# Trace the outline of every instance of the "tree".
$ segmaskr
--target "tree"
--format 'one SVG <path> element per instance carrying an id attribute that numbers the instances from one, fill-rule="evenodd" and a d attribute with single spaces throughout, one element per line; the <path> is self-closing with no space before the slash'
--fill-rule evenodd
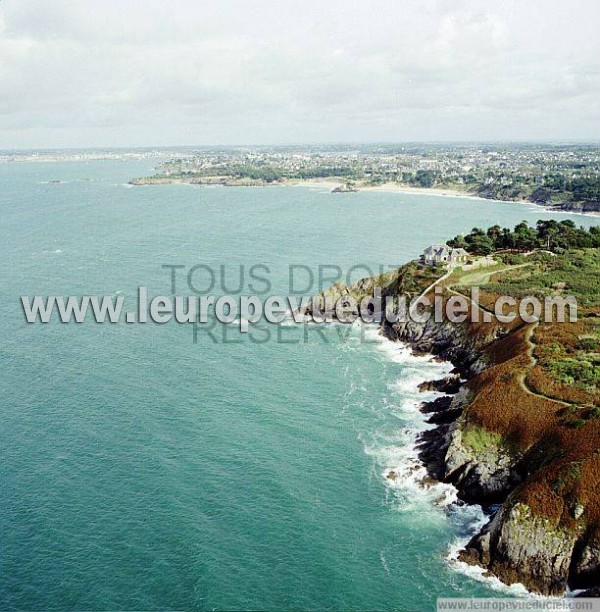
<path id="1" fill-rule="evenodd" d="M 433 186 L 434 180 L 433 173 L 428 170 L 423 170 L 421 169 L 417 171 L 415 178 L 415 182 L 421 187 L 428 188 Z"/>
<path id="2" fill-rule="evenodd" d="M 483 236 L 477 236 L 473 237 L 469 245 L 469 249 L 472 253 L 480 255 L 487 255 L 495 251 L 495 247 L 493 241 L 489 237 L 484 234 Z"/>
<path id="3" fill-rule="evenodd" d="M 501 247 L 505 249 L 510 249 L 514 248 L 515 244 L 515 240 L 512 231 L 508 228 L 503 228 L 502 230 L 501 243 Z"/>
<path id="4" fill-rule="evenodd" d="M 487 231 L 487 235 L 492 241 L 495 247 L 498 248 L 501 246 L 502 229 L 499 225 L 495 225 L 490 227 Z"/>
<path id="5" fill-rule="evenodd" d="M 553 220 L 539 220 L 536 225 L 537 229 L 537 234 L 542 242 L 546 249 L 550 250 L 553 243 L 554 238 L 558 235 L 559 231 L 559 226 L 557 221 Z"/>
<path id="6" fill-rule="evenodd" d="M 468 245 L 463 235 L 457 235 L 457 236 L 448 242 L 448 245 L 454 248 L 462 248 L 467 249 Z"/>
<path id="7" fill-rule="evenodd" d="M 515 226 L 514 235 L 515 248 L 526 250 L 535 248 L 539 246 L 538 236 L 535 230 L 529 227 L 526 221 L 523 221 Z"/>

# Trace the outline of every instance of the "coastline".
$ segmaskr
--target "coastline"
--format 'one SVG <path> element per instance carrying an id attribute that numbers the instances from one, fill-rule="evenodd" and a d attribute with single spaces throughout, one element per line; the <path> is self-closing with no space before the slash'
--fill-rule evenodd
<path id="1" fill-rule="evenodd" d="M 447 188 L 426 188 L 405 186 L 395 183 L 385 183 L 380 185 L 372 186 L 359 187 L 360 191 L 381 192 L 387 192 L 413 194 L 468 198 L 485 200 L 485 199 L 462 190 Z"/>
<path id="2" fill-rule="evenodd" d="M 530 205 L 541 211 L 550 212 L 557 212 L 563 214 L 581 215 L 585 216 L 600 217 L 600 212 L 590 211 L 586 211 L 582 212 L 554 207 L 547 206 L 524 199 L 516 199 L 518 200 L 488 198 L 470 193 L 466 191 L 449 188 L 426 188 L 406 186 L 395 183 L 385 183 L 385 184 L 373 186 L 357 186 L 357 191 L 374 192 L 381 192 L 417 195 L 428 195 L 468 199 L 481 201 L 504 202 L 510 202 L 520 204 Z M 339 183 L 328 182 L 333 187 L 338 187 L 344 183 Z M 309 181 L 306 181 L 306 186 L 315 185 Z"/>
<path id="3" fill-rule="evenodd" d="M 518 387 L 510 392 L 510 380 L 503 381 L 501 371 L 510 371 L 513 360 L 530 360 L 525 348 L 526 328 L 518 328 L 492 341 L 504 354 L 504 360 L 488 362 L 494 350 L 479 336 L 474 337 L 467 327 L 461 331 L 446 324 L 429 322 L 422 325 L 384 324 L 382 332 L 387 339 L 408 344 L 416 354 L 431 354 L 454 365 L 461 382 L 451 400 L 428 408 L 434 415 L 429 421 L 434 426 L 419 437 L 419 457 L 423 462 L 429 478 L 439 482 L 452 484 L 457 490 L 457 497 L 468 506 L 477 505 L 487 509 L 489 520 L 466 545 L 462 542 L 453 556 L 458 568 L 493 576 L 507 586 L 521 584 L 529 591 L 545 596 L 563 597 L 573 590 L 582 590 L 591 595 L 596 584 L 594 578 L 598 562 L 594 536 L 577 527 L 577 523 L 561 524 L 562 509 L 558 516 L 540 513 L 536 471 L 544 469 L 536 464 L 535 453 L 530 453 L 540 441 L 522 451 L 505 444 L 504 438 L 487 435 L 473 445 L 473 432 L 482 430 L 472 423 L 473 407 L 494 393 L 489 386 L 490 380 L 501 380 L 504 389 L 517 405 L 524 400 Z M 581 516 L 568 509 L 569 520 L 577 520 Z M 445 384 L 441 381 L 428 384 L 441 389 Z M 546 474 L 546 483 L 552 483 L 551 477 Z M 552 403 L 557 400 L 543 400 Z"/>
<path id="4" fill-rule="evenodd" d="M 383 352 L 393 362 L 419 370 L 420 378 L 416 380 L 400 375 L 398 379 L 419 417 L 413 432 L 412 440 L 407 441 L 407 445 L 398 451 L 399 458 L 382 467 L 381 475 L 385 487 L 397 493 L 401 497 L 408 492 L 412 501 L 407 504 L 423 503 L 430 507 L 453 517 L 460 522 L 463 533 L 448 542 L 447 553 L 444 558 L 449 569 L 483 584 L 491 590 L 513 597 L 544 597 L 530 590 L 520 582 L 508 584 L 482 567 L 468 564 L 459 558 L 461 552 L 465 550 L 471 539 L 490 523 L 492 516 L 481 504 L 460 501 L 460 488 L 453 483 L 445 481 L 432 474 L 431 467 L 423 455 L 425 446 L 432 443 L 447 426 L 449 405 L 458 392 L 439 382 L 451 379 L 456 368 L 451 359 L 430 353 L 417 352 L 411 342 L 403 340 L 395 340 L 378 330 L 379 345 L 376 350 Z M 461 379 L 460 388 L 464 387 L 466 381 Z M 431 368 L 435 362 L 438 367 Z"/>
<path id="5" fill-rule="evenodd" d="M 590 211 L 586 211 L 582 212 L 552 207 L 522 199 L 518 200 L 506 200 L 482 197 L 465 191 L 448 188 L 425 188 L 405 186 L 397 183 L 386 183 L 379 185 L 371 185 L 363 186 L 359 184 L 355 187 L 357 192 L 378 192 L 417 195 L 425 195 L 467 199 L 480 201 L 507 202 L 532 206 L 541 211 L 548 213 L 552 212 L 561 214 L 578 215 L 596 217 L 600 217 L 600 212 Z M 343 185 L 345 183 L 326 180 L 316 180 L 306 180 L 295 182 L 283 183 L 282 186 L 323 187 L 332 190 Z"/>
<path id="6" fill-rule="evenodd" d="M 442 378 L 427 369 L 398 381 L 408 396 L 409 407 L 426 415 L 416 437 L 402 435 L 404 451 L 394 453 L 403 460 L 382 475 L 387 485 L 402 493 L 434 492 L 443 488 L 460 501 L 458 514 L 467 506 L 472 514 L 482 507 L 487 516 L 467 543 L 461 538 L 451 556 L 458 570 L 494 577 L 507 586 L 522 584 L 527 591 L 544 596 L 563 596 L 576 592 L 585 596 L 597 596 L 600 571 L 600 528 L 597 441 L 600 430 L 600 412 L 586 407 L 576 411 L 573 407 L 587 402 L 596 404 L 596 396 L 568 395 L 559 397 L 541 381 L 539 390 L 527 384 L 527 377 L 537 375 L 536 345 L 543 348 L 556 339 L 551 326 L 539 331 L 539 339 L 530 339 L 537 328 L 530 323 L 505 326 L 501 321 L 456 323 L 429 319 L 425 321 L 402 320 L 382 321 L 378 331 L 387 340 L 392 361 L 403 362 L 393 356 L 408 350 L 414 357 L 445 364 L 451 377 Z M 430 279 L 412 262 L 400 268 L 395 275 L 372 276 L 350 285 L 334 285 L 318 295 L 312 306 L 319 312 L 324 301 L 348 294 L 358 301 L 378 286 L 384 296 L 431 292 Z M 540 274 L 570 271 L 574 255 L 564 255 L 561 266 L 541 267 Z M 435 391 L 451 394 L 428 402 L 414 397 L 414 387 L 426 392 Z M 573 322 L 561 334 L 578 339 L 588 328 Z M 589 266 L 591 275 L 597 267 L 598 252 L 590 248 L 589 260 L 581 259 L 578 265 Z M 576 346 L 575 342 L 563 341 L 565 350 Z M 582 298 L 590 293 L 582 289 Z"/>
<path id="7" fill-rule="evenodd" d="M 561 208 L 560 205 L 548 206 L 524 199 L 504 199 L 488 198 L 458 189 L 433 187 L 413 187 L 396 183 L 384 183 L 380 185 L 365 185 L 360 183 L 354 183 L 351 192 L 374 192 L 461 198 L 480 201 L 507 202 L 532 206 L 541 212 L 588 216 L 596 218 L 600 217 L 600 211 L 584 211 Z M 201 187 L 292 187 L 321 188 L 331 192 L 347 184 L 343 181 L 328 179 L 290 179 L 269 183 L 263 181 L 225 177 L 212 177 L 204 180 L 177 178 L 155 176 L 151 177 L 137 178 L 130 180 L 128 184 L 134 186 L 162 185 L 171 184 L 184 184 Z"/>
<path id="8" fill-rule="evenodd" d="M 409 486 L 418 487 L 424 492 L 432 488 L 446 488 L 445 501 L 435 503 L 447 512 L 453 507 L 470 518 L 464 522 L 464 534 L 449 543 L 445 560 L 451 570 L 480 582 L 495 591 L 518 597 L 545 597 L 531 590 L 521 582 L 506 582 L 483 566 L 466 562 L 463 556 L 470 542 L 490 526 L 495 513 L 480 500 L 465 499 L 460 483 L 446 477 L 447 459 L 447 440 L 449 433 L 469 405 L 469 401 L 466 397 L 467 384 L 476 367 L 478 352 L 474 352 L 466 359 L 455 354 L 433 349 L 425 351 L 419 345 L 419 334 L 397 335 L 390 328 L 382 327 L 379 332 L 382 340 L 398 346 L 398 351 L 407 350 L 413 358 L 421 358 L 447 365 L 446 376 L 440 379 L 423 378 L 417 388 L 424 393 L 431 390 L 437 391 L 433 398 L 424 396 L 416 405 L 424 426 L 416 435 L 410 447 L 410 453 L 416 462 L 418 468 L 407 466 Z M 448 382 L 452 376 L 458 377 L 458 385 L 450 390 Z M 397 475 L 392 472 L 393 482 L 405 476 L 400 470 Z M 387 481 L 392 480 L 389 471 L 383 474 Z"/>
<path id="9" fill-rule="evenodd" d="M 395 183 L 386 183 L 379 185 L 364 185 L 357 183 L 355 189 L 359 192 L 381 192 L 400 193 L 443 196 L 454 197 L 461 197 L 474 199 L 487 200 L 485 199 L 461 190 L 446 188 L 423 188 L 406 186 Z M 314 179 L 308 179 L 306 180 L 284 182 L 281 186 L 321 187 L 332 189 L 345 185 L 344 182 L 328 180 Z"/>

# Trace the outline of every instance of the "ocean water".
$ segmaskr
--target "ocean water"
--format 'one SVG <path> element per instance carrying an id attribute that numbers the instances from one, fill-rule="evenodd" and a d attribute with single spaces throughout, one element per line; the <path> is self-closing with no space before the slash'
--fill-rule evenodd
<path id="1" fill-rule="evenodd" d="M 416 393 L 417 383 L 447 373 L 449 365 L 411 356 L 404 347 L 381 340 L 374 329 L 330 327 L 304 336 L 295 326 L 269 326 L 269 341 L 232 333 L 214 338 L 179 324 L 25 324 L 19 298 L 23 295 L 123 295 L 130 305 L 140 284 L 148 287 L 150 295 L 170 294 L 170 276 L 164 265 L 225 267 L 225 280 L 235 286 L 240 268 L 256 264 L 268 265 L 272 294 L 288 295 L 290 266 L 338 265 L 345 272 L 358 263 L 372 268 L 399 264 L 417 256 L 425 245 L 473 228 L 556 216 L 589 225 L 597 222 L 593 217 L 554 215 L 520 204 L 389 193 L 330 194 L 323 188 L 198 188 L 187 186 L 128 187 L 127 179 L 150 173 L 150 161 L 99 161 L 91 162 L 0 164 L 1 254 L 3 269 L 0 305 L 0 609 L 5 610 L 145 609 L 210 610 L 433 610 L 437 596 L 505 595 L 498 586 L 459 571 L 447 558 L 483 518 L 477 508 L 456 506 L 452 487 L 419 485 L 420 469 L 412 446 L 416 433 L 425 427 L 416 405 L 429 396 Z M 184 273 L 177 277 L 177 293 L 189 294 Z M 395 482 L 384 478 L 391 469 L 401 476 Z"/>

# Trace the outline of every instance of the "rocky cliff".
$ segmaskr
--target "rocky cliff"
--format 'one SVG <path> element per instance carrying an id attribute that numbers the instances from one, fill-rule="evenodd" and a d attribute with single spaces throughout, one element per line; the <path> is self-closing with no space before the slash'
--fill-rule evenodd
<path id="1" fill-rule="evenodd" d="M 598 529 L 588 527 L 585 507 L 573 499 L 574 486 L 552 491 L 551 512 L 540 511 L 538 485 L 555 485 L 548 471 L 561 457 L 561 452 L 542 438 L 520 444 L 478 423 L 471 413 L 481 394 L 490 394 L 489 378 L 503 375 L 500 370 L 489 377 L 489 371 L 495 369 L 493 346 L 513 344 L 514 356 L 500 350 L 504 361 L 519 358 L 521 329 L 509 330 L 490 325 L 485 334 L 480 327 L 475 335 L 470 327 L 430 321 L 426 323 L 383 324 L 383 333 L 390 338 L 408 343 L 419 353 L 429 352 L 452 361 L 466 381 L 450 402 L 441 402 L 425 411 L 434 413 L 429 422 L 438 423 L 437 427 L 424 433 L 420 441 L 420 456 L 432 477 L 456 485 L 461 500 L 496 509 L 488 525 L 470 541 L 460 556 L 460 560 L 483 567 L 506 583 L 522 582 L 528 589 L 548 595 L 559 595 L 570 589 L 591 589 L 600 583 L 600 538 Z"/>
<path id="2" fill-rule="evenodd" d="M 421 323 L 413 321 L 383 322 L 380 329 L 389 339 L 408 343 L 417 354 L 432 354 L 455 364 L 455 377 L 426 383 L 423 388 L 433 388 L 452 393 L 422 407 L 435 428 L 427 430 L 419 439 L 419 455 L 432 478 L 454 484 L 462 501 L 481 505 L 490 515 L 490 523 L 461 551 L 460 560 L 481 566 L 508 584 L 519 582 L 534 592 L 556 595 L 578 588 L 593 596 L 600 585 L 600 417 L 600 400 L 595 390 L 574 390 L 552 383 L 534 358 L 532 336 L 536 333 L 546 345 L 537 345 L 538 356 L 555 355 L 559 345 L 574 357 L 582 341 L 595 327 L 542 324 L 536 326 L 516 320 L 511 324 L 473 322 L 470 316 L 465 323 L 436 322 L 433 318 Z M 316 298 L 317 312 L 326 300 L 351 295 L 358 302 L 379 286 L 383 296 L 415 296 L 432 290 L 432 279 L 441 275 L 412 262 L 391 273 L 360 281 L 350 286 L 336 284 Z M 600 326 L 600 317 L 591 305 L 582 318 Z M 591 264 L 585 282 L 597 275 L 597 269 Z M 532 388 L 532 381 L 545 386 L 546 394 Z M 451 285 L 443 290 L 446 297 L 454 294 Z M 562 393 L 563 400 L 551 394 Z M 589 265 L 582 258 L 579 265 Z"/>

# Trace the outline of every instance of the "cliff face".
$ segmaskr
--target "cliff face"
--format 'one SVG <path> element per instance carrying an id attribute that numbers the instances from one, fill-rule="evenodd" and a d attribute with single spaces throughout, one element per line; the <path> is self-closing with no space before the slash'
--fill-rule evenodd
<path id="1" fill-rule="evenodd" d="M 548 432 L 516 445 L 513 440 L 481 425 L 473 417 L 482 396 L 494 393 L 490 380 L 507 376 L 507 365 L 523 357 L 522 330 L 508 330 L 493 326 L 475 331 L 465 326 L 430 321 L 424 324 L 408 323 L 382 326 L 384 334 L 391 338 L 409 343 L 415 351 L 432 353 L 451 360 L 467 381 L 449 404 L 440 405 L 440 413 L 453 418 L 438 418 L 438 427 L 423 434 L 420 444 L 420 455 L 432 477 L 456 485 L 460 499 L 485 506 L 501 504 L 489 523 L 468 544 L 459 559 L 483 567 L 506 583 L 522 582 L 528 589 L 548 595 L 560 595 L 568 589 L 590 589 L 600 584 L 600 531 L 588 526 L 589 510 L 575 500 L 576 485 L 562 484 L 557 488 L 557 472 L 552 470 L 562 456 L 555 447 L 556 439 Z M 550 499 L 551 512 L 541 511 L 544 496 Z M 510 394 L 499 393 L 498 402 L 511 400 Z M 542 403 L 539 410 L 554 410 L 552 403 Z M 500 347 L 496 354 L 497 366 L 492 356 L 495 345 Z"/>
<path id="2" fill-rule="evenodd" d="M 557 522 L 544 517 L 534 515 L 527 505 L 509 500 L 495 515 L 490 523 L 467 546 L 461 554 L 460 559 L 467 562 L 484 566 L 506 583 L 522 582 L 529 589 L 549 595 L 560 595 L 566 590 L 577 539 L 575 534 L 560 528 Z"/>
<path id="3" fill-rule="evenodd" d="M 550 199 L 552 193 L 544 189 L 537 189 L 527 197 L 523 194 L 511 195 L 502 190 L 488 186 L 485 186 L 475 190 L 473 194 L 479 197 L 490 199 L 508 201 L 525 201 L 542 206 L 559 210 L 563 210 L 579 212 L 600 212 L 600 201 L 593 199 L 573 200 L 568 198 L 571 194 L 562 192 L 561 201 L 552 202 Z"/>
<path id="4" fill-rule="evenodd" d="M 445 456 L 445 470 L 444 479 L 454 484 L 461 492 L 461 498 L 470 503 L 477 503 L 485 505 L 497 503 L 505 498 L 508 494 L 521 480 L 518 470 L 518 458 L 511 453 L 489 433 L 484 442 L 475 447 L 466 441 L 468 429 L 460 419 L 450 427 L 448 434 L 448 445 Z"/>
<path id="5" fill-rule="evenodd" d="M 579 201 L 577 202 L 563 202 L 555 207 L 561 210 L 579 212 L 583 213 L 586 212 L 600 212 L 600 201 Z"/>
<path id="6" fill-rule="evenodd" d="M 463 381 L 456 393 L 456 379 L 427 383 L 425 387 L 452 390 L 452 399 L 444 397 L 422 408 L 436 427 L 423 433 L 418 443 L 419 456 L 433 478 L 456 485 L 459 498 L 494 512 L 490 523 L 467 544 L 459 559 L 481 566 L 508 584 L 518 582 L 542 594 L 561 594 L 570 589 L 583 589 L 591 596 L 600 590 L 600 405 L 595 391 L 585 392 L 555 385 L 539 364 L 560 345 L 575 356 L 579 339 L 591 333 L 585 325 L 531 325 L 515 320 L 513 324 L 467 322 L 460 324 L 430 320 L 423 322 L 382 322 L 381 331 L 388 339 L 406 342 L 417 354 L 433 354 L 452 362 Z M 348 294 L 359 300 L 379 286 L 383 296 L 413 296 L 432 290 L 434 272 L 412 262 L 393 272 L 348 286 L 336 285 L 317 297 L 316 303 Z M 600 325 L 600 317 L 589 307 L 582 318 L 590 317 Z M 571 392 L 566 401 L 557 400 L 555 393 Z M 532 387 L 532 381 L 542 381 L 539 392 Z M 598 270 L 589 263 L 590 279 Z M 531 338 L 535 335 L 542 344 L 535 345 Z M 310 306 L 304 314 L 314 312 Z"/>

